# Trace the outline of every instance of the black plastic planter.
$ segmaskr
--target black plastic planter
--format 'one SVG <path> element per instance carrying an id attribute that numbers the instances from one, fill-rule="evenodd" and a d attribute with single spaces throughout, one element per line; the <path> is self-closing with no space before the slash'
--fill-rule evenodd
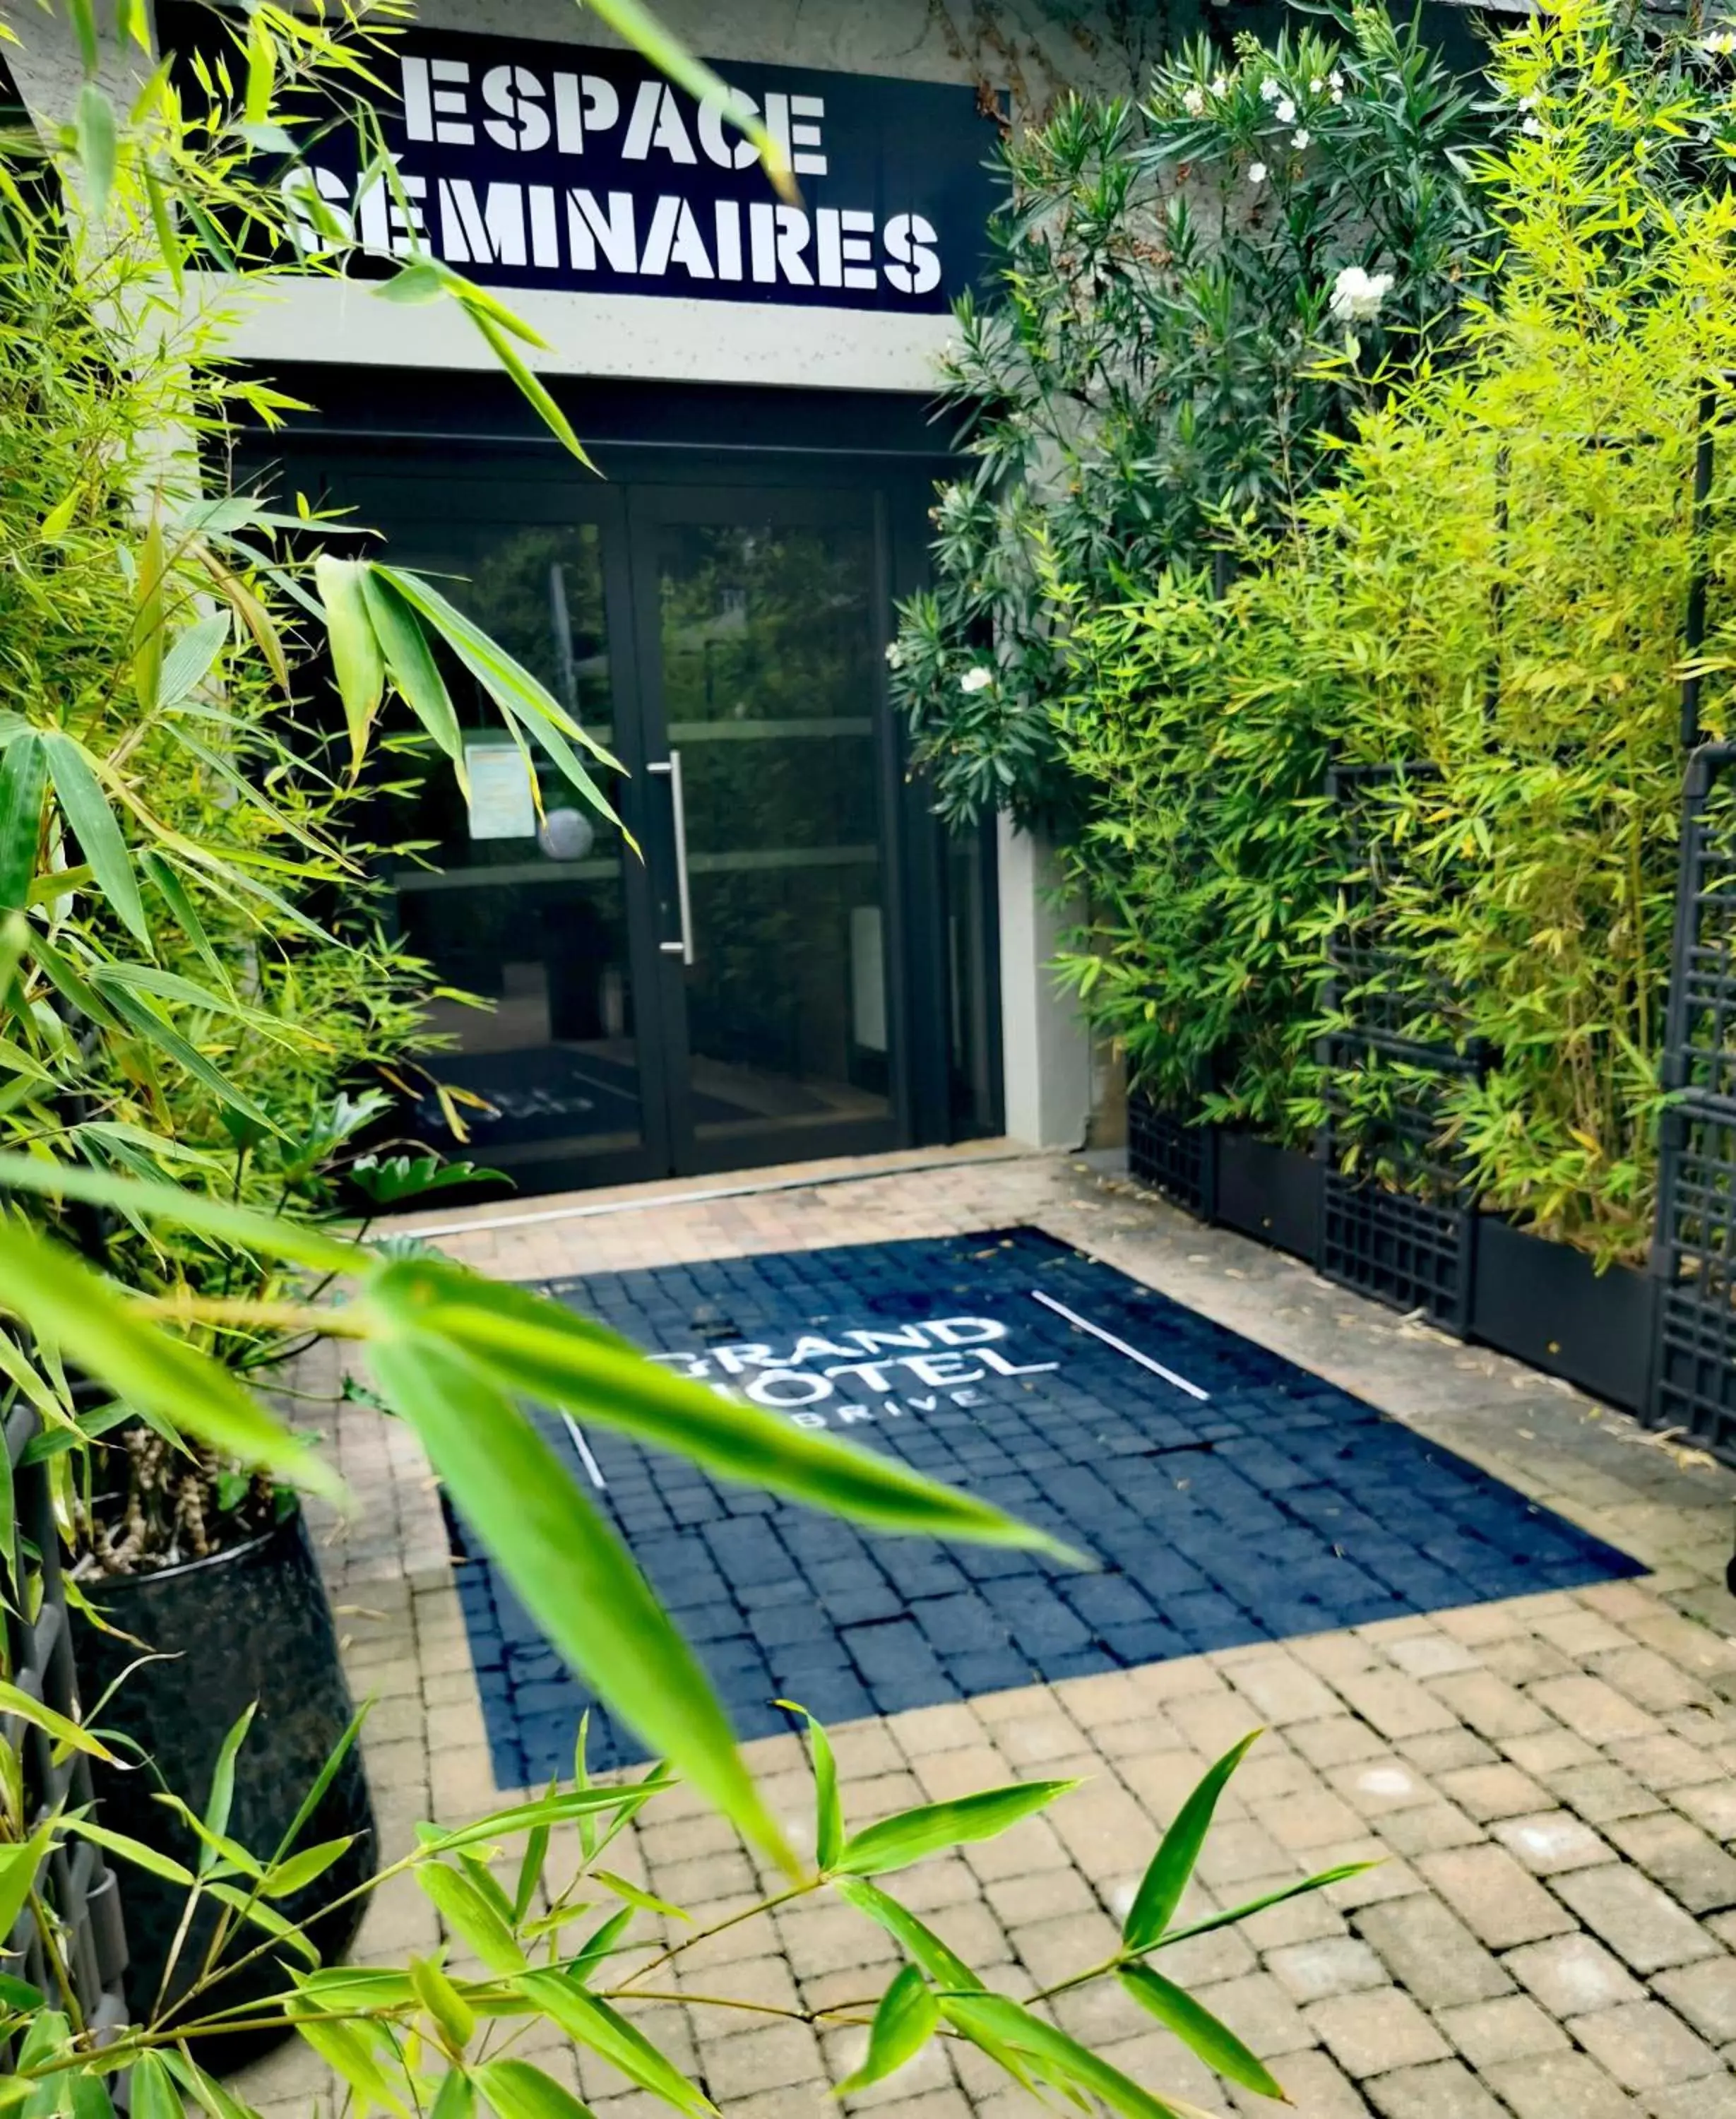
<path id="1" fill-rule="evenodd" d="M 95 1765 L 100 1821 L 193 1867 L 199 1858 L 197 1837 L 153 1792 L 166 1787 L 203 1815 L 222 1738 L 252 1702 L 258 1710 L 238 1760 L 229 1835 L 262 1859 L 274 1853 L 353 1713 L 330 1610 L 303 1521 L 299 1509 L 269 1532 L 212 1557 L 160 1572 L 103 1583 L 94 1596 L 112 1625 L 169 1659 L 135 1668 L 96 1718 L 100 1727 L 129 1736 L 154 1763 L 129 1772 Z M 366 1880 L 377 1864 L 371 1805 L 359 1748 L 352 1748 L 295 1844 L 303 1848 L 354 1834 L 355 1843 L 304 1893 L 273 1902 L 274 1910 L 300 1922 Z M 118 1865 L 129 1956 L 127 1996 L 135 2016 L 154 2010 L 187 1895 L 185 1888 L 123 1862 Z M 92 1704 L 139 1658 L 138 1648 L 81 1621 L 76 1634 L 82 1697 Z M 196 2005 L 204 2014 L 285 1991 L 287 1982 L 271 1950 L 209 1990 Z M 183 2000 L 204 1960 L 219 1909 L 208 1904 L 195 1919 L 167 1987 L 169 2004 Z M 308 1935 L 326 1964 L 339 1959 L 354 1938 L 363 1903 L 359 1899 L 312 1922 Z M 242 2063 L 276 2042 L 275 2034 L 254 2033 L 199 2040 L 201 2060 L 221 2070 Z M 257 1927 L 224 1952 L 229 1962 L 269 1939 Z"/>
<path id="2" fill-rule="evenodd" d="M 1495 1216 L 1482 1217 L 1470 1335 L 1620 1407 L 1637 1410 L 1645 1398 L 1652 1334 L 1655 1284 L 1649 1276 L 1632 1268 L 1615 1266 L 1597 1273 L 1588 1254 L 1517 1231 Z"/>
<path id="3" fill-rule="evenodd" d="M 1219 1134 L 1217 1218 L 1225 1225 L 1273 1246 L 1299 1255 L 1312 1256 L 1319 1244 L 1323 1170 L 1316 1159 L 1247 1134 L 1224 1128 Z"/>
<path id="4" fill-rule="evenodd" d="M 1438 1205 L 1338 1177 L 1318 1158 L 1223 1127 L 1192 1126 L 1153 1109 L 1137 1092 L 1130 1097 L 1129 1172 L 1208 1222 L 1229 1227 L 1308 1261 L 1330 1279 L 1406 1311 L 1421 1309 L 1444 1328 L 1511 1355 L 1630 1412 L 1646 1405 L 1658 1283 L 1649 1275 L 1621 1266 L 1598 1273 L 1587 1254 L 1519 1231 L 1498 1217 Z M 1210 1199 L 1197 1204 L 1177 1176 L 1183 1141 L 1197 1165 L 1211 1174 Z"/>

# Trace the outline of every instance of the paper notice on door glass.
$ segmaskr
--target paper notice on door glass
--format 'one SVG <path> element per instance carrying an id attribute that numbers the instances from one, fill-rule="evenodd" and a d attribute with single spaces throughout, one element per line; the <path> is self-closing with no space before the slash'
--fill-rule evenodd
<path id="1" fill-rule="evenodd" d="M 516 745 L 491 743 L 465 744 L 465 765 L 470 784 L 469 829 L 472 840 L 491 840 L 532 837 L 537 827 L 530 768 Z"/>

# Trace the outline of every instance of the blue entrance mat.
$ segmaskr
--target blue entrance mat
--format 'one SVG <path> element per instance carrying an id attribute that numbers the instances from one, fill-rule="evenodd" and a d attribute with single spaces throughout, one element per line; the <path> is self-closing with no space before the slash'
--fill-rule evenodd
<path id="1" fill-rule="evenodd" d="M 1338 1388 L 1036 1230 L 1020 1228 L 965 1236 L 752 1257 L 553 1282 L 547 1291 L 682 1370 L 813 1428 L 846 1435 L 1029 1519 L 1098 1560 L 1097 1572 L 1076 1572 L 1028 1554 L 869 1534 L 556 1417 L 546 1426 L 701 1654 L 743 1738 L 789 1727 L 774 1698 L 795 1697 L 826 1722 L 891 1713 L 1028 1684 L 1638 1574 L 1641 1565 Z M 499 1783 L 507 1787 L 570 1774 L 578 1717 L 590 1703 L 484 1557 L 462 1565 L 458 1579 Z M 637 1740 L 594 1709 L 589 1756 L 597 1769 L 644 1758 Z"/>

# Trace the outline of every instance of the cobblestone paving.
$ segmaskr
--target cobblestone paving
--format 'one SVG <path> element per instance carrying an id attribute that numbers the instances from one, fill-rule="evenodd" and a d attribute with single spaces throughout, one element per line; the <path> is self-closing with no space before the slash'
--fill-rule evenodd
<path id="1" fill-rule="evenodd" d="M 790 1726 L 775 1700 L 793 1696 L 828 1724 L 1246 1644 L 1632 1574 L 1636 1564 L 1341 1390 L 1039 1231 L 1028 1229 L 692 1263 L 549 1284 L 552 1292 L 697 1378 L 813 1430 L 842 1430 L 1016 1512 L 1094 1563 L 1077 1568 L 1027 1552 L 870 1536 L 761 1492 L 717 1484 L 685 1462 L 549 1419 L 549 1440 L 600 1501 L 707 1665 L 740 1736 L 764 1736 Z M 516 1786 L 570 1773 L 581 1711 L 592 1708 L 590 1762 L 609 1769 L 647 1755 L 572 1678 L 479 1550 L 459 1580 L 498 1779 Z"/>
<path id="2" fill-rule="evenodd" d="M 1296 1875 L 1364 1857 L 1382 1866 L 1345 1885 L 1176 1948 L 1165 1964 L 1267 2058 L 1305 2119 L 1736 2119 L 1736 1609 L 1722 1589 L 1736 1479 L 1506 1359 L 1456 1344 L 1318 1282 L 1308 1270 L 1062 1161 L 974 1153 L 928 1169 L 726 1199 L 670 1200 L 630 1213 L 530 1222 L 442 1239 L 448 1249 L 509 1278 L 546 1282 L 706 1260 L 1036 1226 L 1363 1400 L 1646 1565 L 1641 1577 L 1472 1603 L 999 1690 L 845 1723 L 836 1739 L 851 1824 L 1006 1778 L 1080 1776 L 1083 1787 L 1003 1838 L 910 1872 L 906 1897 L 962 1956 L 1012 1992 L 1030 1992 L 1104 1954 L 1151 1846 L 1206 1763 L 1252 1727 L 1267 1730 L 1224 1806 L 1199 1869 L 1200 1908 L 1239 1902 Z M 427 1815 L 456 1822 L 496 1799 L 482 1706 L 437 1502 L 410 1437 L 354 1406 L 327 1422 L 363 1514 L 326 1552 L 356 1688 L 378 1694 L 367 1752 L 388 1853 Z M 822 2113 L 863 2033 L 689 2001 L 702 1992 L 807 2011 L 876 1995 L 893 1968 L 891 1944 L 845 1908 L 804 1902 L 695 1950 L 648 2028 L 740 2119 Z M 760 1876 L 727 1829 L 680 1791 L 649 1810 L 620 1866 L 709 1922 L 750 1904 Z M 1053 2003 L 1058 2019 L 1144 2080 L 1224 2115 L 1275 2107 L 1225 2089 L 1118 1991 L 1095 1989 Z M 970 2052 L 947 2047 L 858 2101 L 887 2119 L 1007 2119 L 1033 2106 Z M 440 1940 L 432 1908 L 394 1889 L 369 1916 L 360 1955 L 385 1961 Z M 749 1746 L 773 1805 L 800 1832 L 812 1806 L 799 1744 L 785 1734 Z M 604 2119 L 650 2119 L 650 2101 L 553 2040 L 543 2053 Z M 293 2051 L 256 2069 L 246 2087 L 274 2119 L 309 2112 L 318 2075 Z"/>

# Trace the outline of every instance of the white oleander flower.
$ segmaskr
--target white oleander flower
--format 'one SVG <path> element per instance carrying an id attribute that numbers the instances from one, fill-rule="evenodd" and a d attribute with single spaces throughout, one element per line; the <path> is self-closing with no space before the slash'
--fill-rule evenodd
<path id="1" fill-rule="evenodd" d="M 1268 77 L 1260 82 L 1258 93 L 1261 100 L 1269 103 L 1275 101 L 1282 93 L 1281 86 L 1275 77 Z"/>
<path id="2" fill-rule="evenodd" d="M 886 660 L 890 667 L 895 670 L 900 669 L 904 666 L 905 657 L 900 642 L 896 639 L 887 644 L 885 651 Z"/>
<path id="3" fill-rule="evenodd" d="M 1335 104 L 1342 104 L 1344 98 L 1344 91 L 1340 89 L 1336 88 L 1331 90 L 1330 100 Z"/>
<path id="4" fill-rule="evenodd" d="M 1293 145 L 1296 151 L 1303 151 L 1308 148 L 1312 141 L 1312 134 L 1305 127 L 1298 130 L 1294 137 Z"/>
<path id="5" fill-rule="evenodd" d="M 1360 266 L 1345 267 L 1336 277 L 1329 304 L 1332 318 L 1341 322 L 1372 320 L 1377 317 L 1385 298 L 1393 286 L 1393 276 L 1389 273 L 1370 275 Z"/>
<path id="6" fill-rule="evenodd" d="M 1291 99 L 1285 97 L 1277 103 L 1274 114 L 1280 123 L 1287 125 L 1294 123 L 1297 116 L 1297 107 Z"/>
<path id="7" fill-rule="evenodd" d="M 1521 128 L 1525 134 L 1535 137 L 1541 137 L 1544 130 L 1540 122 L 1534 114 L 1525 117 Z"/>
<path id="8" fill-rule="evenodd" d="M 1191 117 L 1198 118 L 1204 114 L 1206 105 L 1206 93 L 1198 85 L 1188 87 L 1183 95 L 1183 108 Z"/>
<path id="9" fill-rule="evenodd" d="M 1326 84 L 1323 78 L 1317 76 L 1310 79 L 1309 90 L 1310 94 L 1317 96 L 1324 92 Z"/>
<path id="10" fill-rule="evenodd" d="M 1266 165 L 1262 161 L 1256 161 L 1250 165 L 1248 172 L 1248 182 L 1257 188 L 1266 181 L 1268 173 Z"/>
<path id="11" fill-rule="evenodd" d="M 1724 27 L 1712 32 L 1701 40 L 1701 49 L 1706 54 L 1715 57 L 1729 56 L 1736 50 L 1736 29 Z"/>
<path id="12" fill-rule="evenodd" d="M 1328 76 L 1328 84 L 1332 90 L 1341 93 L 1345 85 L 1344 77 L 1340 71 L 1336 68 Z"/>
<path id="13" fill-rule="evenodd" d="M 1535 109 L 1537 100 L 1535 95 L 1527 95 L 1519 99 L 1517 108 L 1522 112 L 1529 112 Z"/>
<path id="14" fill-rule="evenodd" d="M 993 673 L 987 667 L 977 665 L 961 675 L 958 681 L 961 690 L 968 694 L 974 694 L 988 688 L 993 682 Z"/>
<path id="15" fill-rule="evenodd" d="M 1212 79 L 1210 92 L 1213 97 L 1221 99 L 1227 95 L 1229 90 L 1229 84 L 1226 78 L 1220 74 Z"/>

